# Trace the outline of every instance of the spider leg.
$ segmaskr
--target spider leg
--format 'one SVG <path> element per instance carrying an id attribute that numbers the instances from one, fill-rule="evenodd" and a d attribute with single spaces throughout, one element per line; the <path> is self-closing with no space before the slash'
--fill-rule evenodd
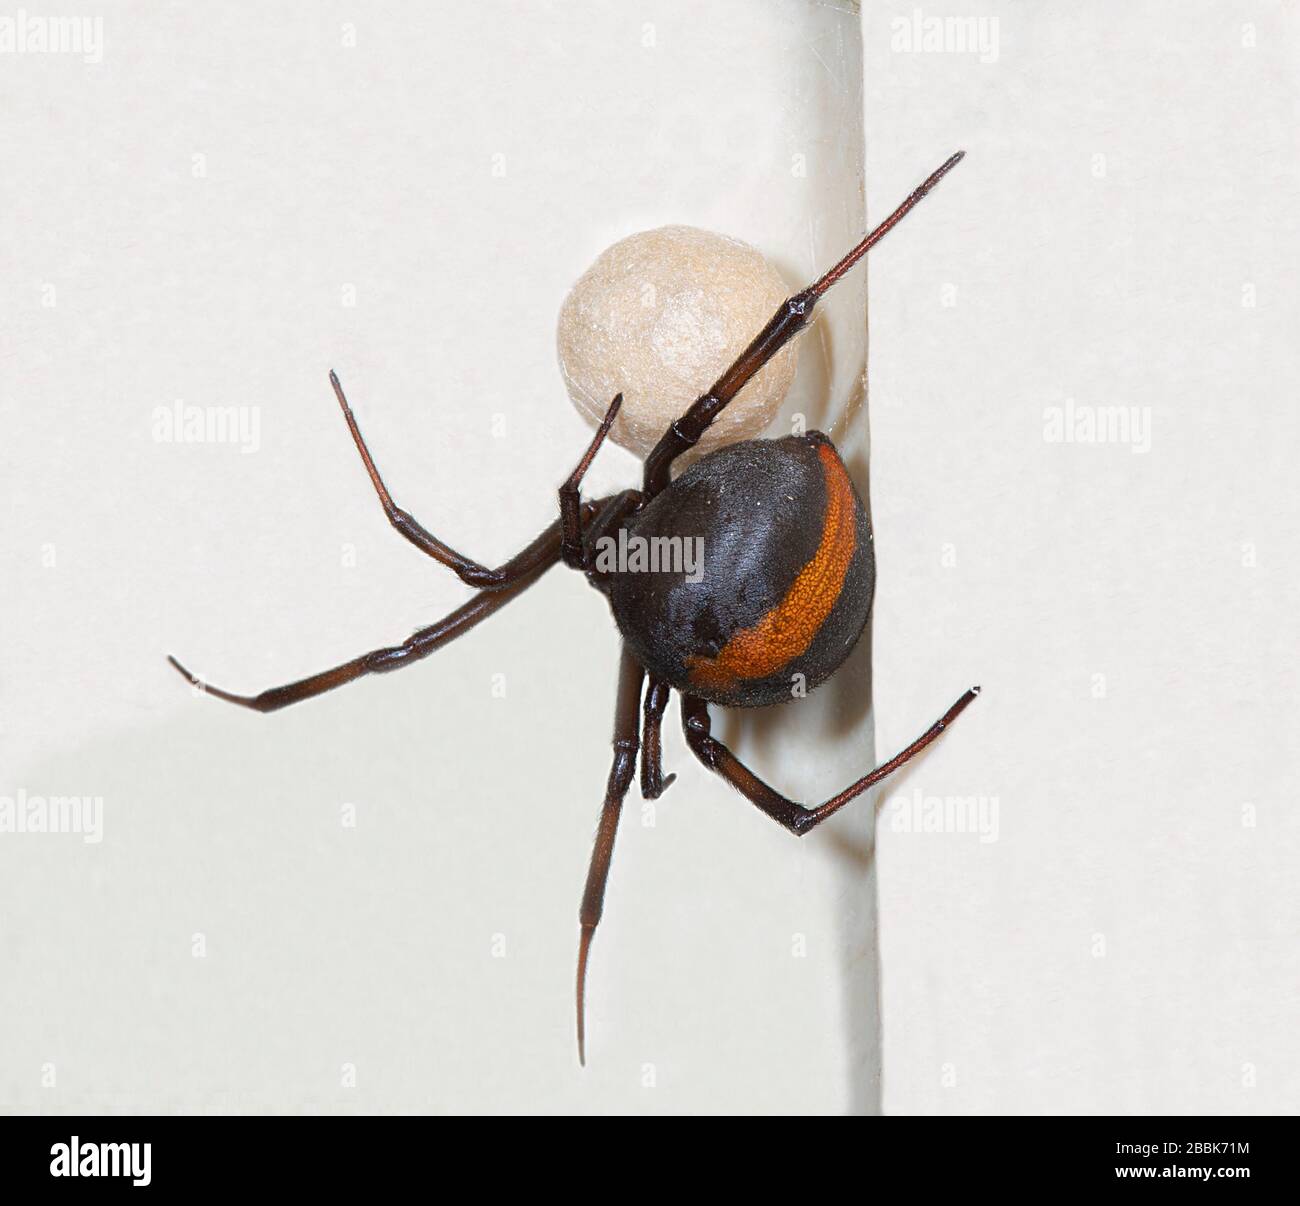
<path id="1" fill-rule="evenodd" d="M 602 589 L 611 572 L 600 565 L 599 546 L 603 539 L 607 539 L 627 517 L 639 509 L 645 500 L 640 490 L 629 489 L 609 498 L 595 515 L 584 523 L 582 531 L 584 569 L 589 582 L 597 589 Z"/>
<path id="2" fill-rule="evenodd" d="M 396 670 L 422 659 L 482 622 L 527 589 L 560 559 L 561 526 L 558 520 L 506 565 L 515 567 L 515 578 L 509 585 L 494 591 L 483 591 L 433 625 L 419 630 L 399 645 L 374 650 L 341 665 L 287 685 L 272 688 L 252 696 L 239 695 L 208 685 L 190 672 L 174 656 L 168 658 L 174 668 L 194 686 L 215 697 L 262 713 L 272 712 L 313 697 L 370 674 Z M 588 519 L 622 496 L 589 502 L 584 506 Z"/>
<path id="3" fill-rule="evenodd" d="M 839 262 L 809 287 L 783 302 L 764 328 L 705 394 L 701 395 L 683 415 L 672 423 L 646 459 L 644 467 L 644 492 L 649 499 L 669 485 L 671 465 L 676 457 L 696 445 L 715 418 L 749 381 L 787 342 L 807 325 L 817 301 L 916 205 L 963 156 L 965 152 L 957 152 L 933 173 L 883 222 L 872 231 Z"/>
<path id="4" fill-rule="evenodd" d="M 657 799 L 671 784 L 676 778 L 675 774 L 663 776 L 661 733 L 662 721 L 671 693 L 671 688 L 662 680 L 650 676 L 644 698 L 643 732 L 640 777 L 641 793 L 644 799 Z"/>
<path id="5" fill-rule="evenodd" d="M 579 490 L 581 482 L 609 431 L 622 404 L 623 396 L 620 392 L 614 398 L 588 447 L 571 475 L 559 489 L 558 493 L 563 537 L 561 552 L 562 559 L 568 567 L 581 570 L 585 568 L 586 560 L 584 552 Z"/>
<path id="6" fill-rule="evenodd" d="M 577 1041 L 580 1063 L 585 1065 L 585 983 L 587 962 L 594 933 L 602 915 L 605 890 L 611 863 L 616 833 L 624 799 L 634 776 L 638 747 L 638 715 L 644 671 L 625 646 L 621 654 L 616 701 L 613 742 L 614 754 L 580 910 L 580 940 L 576 984 Z"/>
<path id="7" fill-rule="evenodd" d="M 892 758 L 820 806 L 811 809 L 788 799 L 767 785 L 734 756 L 728 748 L 710 735 L 710 722 L 707 703 L 698 697 L 684 696 L 682 702 L 683 727 L 688 744 L 703 764 L 716 772 L 760 809 L 797 836 L 805 834 L 869 788 L 909 761 L 937 739 L 978 694 L 981 689 L 977 686 L 969 689 L 924 733 Z"/>
<path id="8" fill-rule="evenodd" d="M 517 557 L 494 569 L 488 568 L 459 553 L 430 533 L 410 514 L 395 504 L 375 464 L 336 374 L 331 370 L 329 377 L 351 435 L 390 524 L 414 546 L 455 572 L 464 582 L 479 589 L 492 590 L 502 589 L 523 577 L 535 567 L 531 561 Z M 588 464 L 604 435 L 600 435 L 584 460 Z M 550 534 L 549 527 L 539 540 Z M 580 515 L 573 518 L 580 526 Z"/>

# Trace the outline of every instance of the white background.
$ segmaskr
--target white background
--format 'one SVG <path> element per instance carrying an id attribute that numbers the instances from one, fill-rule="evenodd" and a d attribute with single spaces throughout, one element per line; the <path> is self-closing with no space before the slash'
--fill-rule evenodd
<path id="1" fill-rule="evenodd" d="M 396 499 L 457 548 L 497 565 L 556 515 L 555 491 L 591 435 L 563 394 L 553 337 L 564 292 L 605 245 L 638 229 L 685 221 L 748 239 L 798 287 L 859 239 L 863 229 L 860 27 L 855 13 L 802 1 L 729 5 L 445 5 L 107 9 L 103 63 L 31 54 L 1 59 L 11 172 L 0 183 L 16 236 L 6 241 L 3 480 L 15 526 L 5 542 L 2 793 L 103 795 L 105 838 L 0 836 L 5 916 L 0 932 L 0 1102 L 23 1109 L 346 1110 L 870 1110 L 878 1107 L 877 993 L 870 806 L 845 814 L 814 843 L 798 842 L 688 759 L 672 708 L 665 762 L 681 777 L 652 811 L 630 798 L 590 974 L 588 1069 L 578 1069 L 572 1007 L 578 907 L 608 768 L 618 641 L 604 600 L 562 570 L 432 661 L 269 717 L 195 697 L 163 660 L 169 651 L 220 685 L 253 692 L 397 641 L 464 602 L 472 592 L 386 525 L 325 380 L 337 368 Z M 719 720 L 719 731 L 788 790 L 822 799 L 873 766 L 865 641 L 837 681 L 796 709 Z M 864 274 L 840 287 L 803 351 L 790 410 L 834 431 L 860 481 L 867 474 L 862 399 Z M 260 448 L 154 441 L 153 414 L 180 399 L 196 407 L 251 406 L 261 418 Z M 591 471 L 593 494 L 638 483 L 637 462 L 611 446 Z M 888 187 L 897 198 L 948 151 L 945 140 L 900 164 Z"/>
<path id="2" fill-rule="evenodd" d="M 963 5 L 959 15 L 997 17 L 997 55 L 907 51 L 892 24 L 913 6 L 869 5 L 861 54 L 851 11 L 791 3 L 414 6 L 104 8 L 103 58 L 0 55 L 4 145 L 0 472 L 8 522 L 0 549 L 0 793 L 103 795 L 105 837 L 0 835 L 0 1106 L 25 1110 L 1290 1111 L 1299 1107 L 1296 764 L 1296 251 L 1296 19 L 1276 5 Z M 587 430 L 563 398 L 552 341 L 562 294 L 600 249 L 631 230 L 684 220 L 748 239 L 802 284 L 861 231 L 863 113 L 868 214 L 876 220 L 953 148 L 968 160 L 871 258 L 870 484 L 881 571 L 872 644 L 805 705 L 721 722 L 734 745 L 797 799 L 821 800 L 871 763 L 868 654 L 881 755 L 910 739 L 972 681 L 985 693 L 942 744 L 885 792 L 875 852 L 866 806 L 798 843 L 689 762 L 671 723 L 666 760 L 680 778 L 650 815 L 631 797 L 592 966 L 589 1069 L 575 1067 L 571 1000 L 577 905 L 605 774 L 617 642 L 600 597 L 562 572 L 424 665 L 266 718 L 193 697 L 161 660 L 172 651 L 225 687 L 255 691 L 391 642 L 458 605 L 470 592 L 387 529 L 332 403 L 324 372 L 340 371 L 396 498 L 449 542 L 497 563 L 542 527 Z M 807 338 L 792 409 L 830 427 L 866 484 L 860 272 Z M 176 401 L 258 408 L 260 449 L 155 442 L 152 415 Z M 1073 405 L 1150 407 L 1150 450 L 1046 442 L 1044 410 Z M 898 832 L 889 799 L 996 797 L 998 837 Z M 594 492 L 636 480 L 633 459 L 611 448 L 592 472 Z"/>
<path id="3" fill-rule="evenodd" d="M 872 489 L 882 579 L 875 614 L 874 686 L 879 750 L 895 748 L 936 705 L 973 680 L 985 690 L 942 749 L 887 792 L 878 832 L 886 1111 L 1293 1112 L 1300 1108 L 1300 938 L 1297 663 L 1297 323 L 1297 99 L 1300 35 L 1295 7 L 1269 4 L 962 5 L 998 19 L 999 57 L 891 52 L 892 18 L 913 6 L 871 6 L 865 24 L 869 183 L 939 130 L 969 150 L 953 181 L 958 219 L 917 224 L 870 274 Z M 1000 838 L 894 832 L 887 797 L 996 796 Z M 1150 445 L 1047 443 L 1044 412 L 1070 399 L 1077 407 L 1149 407 Z"/>

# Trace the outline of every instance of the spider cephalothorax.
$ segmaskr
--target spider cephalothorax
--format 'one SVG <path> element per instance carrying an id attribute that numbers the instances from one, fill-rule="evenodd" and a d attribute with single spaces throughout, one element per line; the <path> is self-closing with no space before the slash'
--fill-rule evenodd
<path id="1" fill-rule="evenodd" d="M 173 666 L 194 685 L 226 701 L 268 713 L 368 675 L 395 670 L 424 658 L 500 609 L 561 560 L 607 594 L 623 643 L 615 707 L 614 756 L 580 912 L 577 1007 L 579 1057 L 584 1058 L 584 978 L 589 950 L 601 913 L 619 815 L 640 759 L 642 795 L 655 799 L 673 780 L 662 775 L 660 729 L 671 691 L 679 692 L 685 740 L 695 756 L 796 836 L 807 832 L 928 746 L 979 693 L 973 687 L 911 745 L 818 807 L 808 808 L 782 796 L 746 768 L 711 732 L 708 705 L 761 706 L 795 698 L 826 680 L 841 665 L 868 622 L 874 584 L 872 533 L 860 497 L 830 439 L 820 432 L 740 443 L 715 450 L 672 481 L 672 461 L 696 445 L 715 417 L 781 347 L 806 326 L 817 301 L 961 159 L 959 152 L 932 174 L 897 210 L 815 283 L 786 301 L 730 368 L 667 430 L 645 460 L 643 487 L 584 504 L 578 489 L 616 416 L 622 399 L 616 396 L 579 464 L 559 491 L 560 518 L 507 563 L 493 570 L 455 552 L 392 502 L 334 373 L 329 377 L 359 453 L 391 524 L 410 542 L 478 589 L 470 602 L 396 646 L 380 649 L 294 683 L 246 697 L 208 686 L 171 658 Z M 675 550 L 680 560 L 666 565 L 622 555 L 630 547 Z"/>

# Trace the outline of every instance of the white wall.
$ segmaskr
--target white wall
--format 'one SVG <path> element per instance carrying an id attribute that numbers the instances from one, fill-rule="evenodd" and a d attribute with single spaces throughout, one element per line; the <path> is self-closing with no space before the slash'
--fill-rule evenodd
<path id="1" fill-rule="evenodd" d="M 968 3 L 935 11 L 982 15 L 998 23 L 997 56 L 906 51 L 913 4 L 871 4 L 865 21 L 869 210 L 878 215 L 912 174 L 916 148 L 942 138 L 970 152 L 934 203 L 955 221 L 922 220 L 873 264 L 870 278 L 872 493 L 882 570 L 875 622 L 874 687 L 880 752 L 897 747 L 972 681 L 985 692 L 940 747 L 885 796 L 997 798 L 998 838 L 899 832 L 887 802 L 878 828 L 886 1111 L 891 1112 L 1293 1112 L 1300 1108 L 1300 945 L 1297 662 L 1297 344 L 1299 23 L 1293 6 L 1167 2 L 1126 5 Z M 1050 443 L 1046 410 L 1133 407 L 1150 420 L 1149 445 Z"/>
<path id="2" fill-rule="evenodd" d="M 458 548 L 496 564 L 555 515 L 555 490 L 590 435 L 565 398 L 553 351 L 556 310 L 573 279 L 616 237 L 671 221 L 701 224 L 753 241 L 797 284 L 826 268 L 863 230 L 860 44 L 857 15 L 831 5 L 726 3 L 225 6 L 104 8 L 103 62 L 21 54 L 0 59 L 6 121 L 4 331 L 0 484 L 10 521 L 3 544 L 0 793 L 102 795 L 104 840 L 0 835 L 0 1105 L 28 1110 L 863 1110 L 876 1108 L 878 1067 L 870 809 L 844 817 L 817 843 L 796 841 L 688 760 L 671 714 L 666 762 L 681 777 L 651 815 L 630 799 L 590 976 L 589 1069 L 577 1069 L 572 1002 L 578 906 L 608 766 L 617 641 L 603 600 L 563 571 L 434 661 L 267 718 L 194 697 L 162 660 L 171 651 L 220 685 L 256 691 L 399 639 L 463 602 L 471 592 L 386 527 L 325 382 L 336 367 L 398 500 Z M 865 647 L 832 689 L 782 716 L 723 722 L 720 729 L 784 787 L 821 798 L 872 763 Z M 842 430 L 854 469 L 865 469 L 865 427 L 842 416 L 862 392 L 864 280 L 842 285 L 804 353 L 792 409 Z M 180 398 L 192 406 L 251 406 L 261 421 L 258 450 L 153 441 L 152 413 Z M 589 478 L 599 492 L 638 481 L 631 457 L 608 448 Z"/>
<path id="3" fill-rule="evenodd" d="M 893 51 L 891 21 L 914 6 L 868 5 L 865 72 L 849 4 L 644 1 L 638 5 L 431 6 L 103 7 L 104 60 L 0 55 L 6 146 L 0 364 L 0 569 L 0 793 L 102 795 L 104 839 L 0 834 L 0 1106 L 28 1110 L 290 1110 L 869 1111 L 879 1107 L 876 990 L 882 1001 L 887 1111 L 1297 1109 L 1296 570 L 1296 18 L 1275 5 L 960 5 L 998 20 L 997 56 Z M 898 832 L 886 807 L 874 858 L 865 807 L 798 843 L 687 761 L 673 718 L 666 761 L 681 777 L 648 819 L 632 796 L 592 968 L 589 1069 L 575 1067 L 571 1004 L 577 905 L 607 766 L 616 641 L 601 599 L 561 571 L 476 633 L 419 667 L 265 718 L 192 697 L 161 660 L 169 650 L 236 690 L 276 684 L 403 636 L 469 595 L 386 528 L 334 408 L 324 371 L 339 369 L 398 500 L 471 555 L 500 560 L 542 525 L 587 430 L 565 402 L 552 348 L 555 311 L 572 278 L 613 238 L 668 221 L 695 222 L 752 240 L 796 282 L 825 267 L 862 227 L 862 114 L 875 219 L 956 146 L 970 157 L 871 258 L 871 494 L 882 569 L 873 638 L 881 756 L 911 738 L 972 681 L 985 693 L 937 748 L 884 795 L 997 797 L 998 838 Z M 867 650 L 799 709 L 726 721 L 721 730 L 774 781 L 802 799 L 821 800 L 873 760 Z M 865 275 L 842 284 L 804 351 L 794 408 L 831 425 L 865 483 L 866 413 L 859 405 Z M 260 448 L 155 443 L 151 414 L 176 401 L 256 408 Z M 1149 407 L 1150 449 L 1046 443 L 1044 408 Z M 609 448 L 590 479 L 599 491 L 636 479 L 632 459 Z M 876 871 L 884 979 L 876 984 Z"/>

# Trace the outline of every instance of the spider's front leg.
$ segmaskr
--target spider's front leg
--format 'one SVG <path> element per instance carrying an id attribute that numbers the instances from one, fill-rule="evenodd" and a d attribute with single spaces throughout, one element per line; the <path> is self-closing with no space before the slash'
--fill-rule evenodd
<path id="1" fill-rule="evenodd" d="M 528 589 L 560 559 L 562 536 L 560 520 L 555 521 L 507 564 L 518 569 L 513 581 L 501 589 L 483 590 L 435 624 L 418 630 L 400 644 L 371 651 L 343 664 L 289 684 L 274 687 L 252 696 L 233 693 L 209 684 L 186 669 L 174 656 L 167 660 L 194 687 L 213 697 L 260 712 L 271 712 L 314 697 L 370 674 L 391 672 L 422 660 L 485 620 Z M 579 520 L 590 524 L 593 530 L 610 521 L 608 517 L 623 515 L 630 504 L 626 493 L 581 504 Z"/>
<path id="2" fill-rule="evenodd" d="M 783 302 L 771 319 L 734 362 L 704 394 L 668 428 L 645 460 L 643 491 L 651 499 L 669 485 L 673 460 L 696 445 L 720 412 L 788 341 L 809 324 L 816 303 L 963 158 L 965 152 L 957 152 L 920 184 L 894 212 L 812 285 Z"/>
<path id="3" fill-rule="evenodd" d="M 561 557 L 565 564 L 574 569 L 585 570 L 587 566 L 580 502 L 580 484 L 609 432 L 622 404 L 623 396 L 620 392 L 613 399 L 600 425 L 575 469 L 558 491 L 562 533 Z"/>
<path id="4" fill-rule="evenodd" d="M 536 559 L 529 556 L 528 550 L 496 568 L 489 568 L 461 554 L 429 532 L 410 514 L 395 504 L 378 470 L 336 374 L 331 370 L 329 379 L 358 452 L 390 524 L 415 547 L 454 571 L 466 583 L 481 590 L 501 590 L 523 579 L 536 568 Z M 578 490 L 581 480 L 612 425 L 622 401 L 621 393 L 613 401 L 605 418 L 575 471 L 560 489 L 561 559 L 574 568 L 581 568 L 582 511 Z"/>
<path id="5" fill-rule="evenodd" d="M 517 580 L 528 571 L 512 561 L 492 570 L 461 554 L 428 532 L 413 516 L 395 504 L 377 468 L 355 418 L 336 373 L 331 370 L 329 379 L 357 450 L 391 526 L 418 549 L 454 571 L 466 584 L 482 589 L 499 589 Z"/>
<path id="6" fill-rule="evenodd" d="M 969 689 L 927 731 L 892 758 L 820 806 L 810 809 L 783 796 L 764 782 L 735 757 L 725 745 L 711 736 L 708 704 L 697 696 L 682 696 L 682 720 L 687 743 L 702 763 L 718 774 L 764 812 L 797 836 L 805 834 L 869 788 L 909 761 L 937 739 L 981 691 L 977 685 Z"/>
<path id="7" fill-rule="evenodd" d="M 576 469 L 560 490 L 560 516 L 531 543 L 497 570 L 488 570 L 454 552 L 394 504 L 374 464 L 336 375 L 331 371 L 330 379 L 364 464 L 393 526 L 423 551 L 454 570 L 467 583 L 481 588 L 478 595 L 436 624 L 418 631 L 400 645 L 374 650 L 340 666 L 250 697 L 211 686 L 190 672 L 174 656 L 168 659 L 175 669 L 195 687 L 222 700 L 262 712 L 270 712 L 313 697 L 369 674 L 391 671 L 418 661 L 479 623 L 533 584 L 541 574 L 561 559 L 579 569 L 588 569 L 586 549 L 600 534 L 609 531 L 641 505 L 642 493 L 631 489 L 608 498 L 582 504 L 578 486 L 617 416 L 622 396 L 615 397 L 606 416 Z"/>

